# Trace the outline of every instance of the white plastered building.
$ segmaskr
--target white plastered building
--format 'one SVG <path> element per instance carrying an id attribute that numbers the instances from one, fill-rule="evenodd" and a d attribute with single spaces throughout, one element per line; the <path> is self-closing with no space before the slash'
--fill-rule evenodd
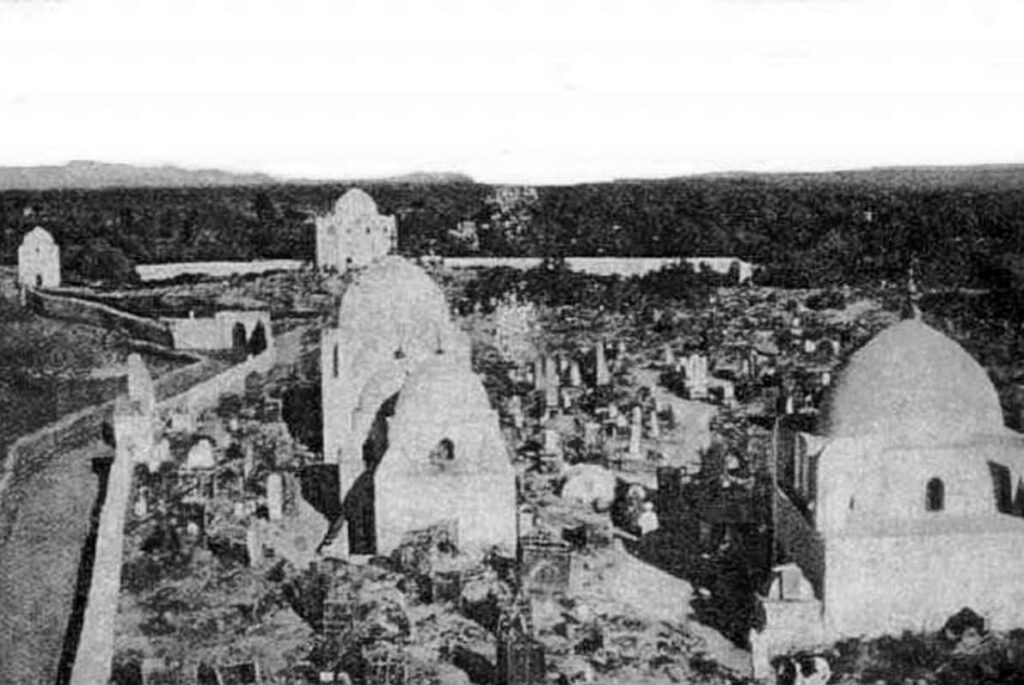
<path id="1" fill-rule="evenodd" d="M 397 246 L 397 223 L 394 216 L 380 215 L 375 201 L 365 192 L 357 188 L 349 190 L 337 200 L 331 213 L 315 218 L 316 240 L 316 264 L 320 269 L 344 272 L 352 268 L 364 267 L 392 252 Z"/>
<path id="2" fill-rule="evenodd" d="M 340 303 L 336 324 L 321 332 L 321 390 L 324 460 L 338 465 L 343 517 L 333 525 L 325 550 L 336 555 L 386 553 L 401 541 L 404 532 L 456 520 L 461 546 L 515 545 L 515 479 L 498 427 L 498 419 L 471 368 L 469 337 L 452 321 L 443 292 L 422 269 L 401 258 L 390 255 L 357 272 Z M 430 456 L 446 445 L 452 460 L 444 464 Z"/>
<path id="3" fill-rule="evenodd" d="M 18 250 L 18 282 L 20 286 L 31 288 L 46 288 L 59 287 L 61 282 L 60 251 L 51 234 L 43 228 L 37 226 L 26 234 Z"/>
<path id="4" fill-rule="evenodd" d="M 880 333 L 853 356 L 841 375 L 822 419 L 823 441 L 799 458 L 809 462 L 790 471 L 812 474 L 809 492 L 795 493 L 808 504 L 806 528 L 785 495 L 779 495 L 790 515 L 778 517 L 776 538 L 815 587 L 821 615 L 820 634 L 831 640 L 937 630 L 963 606 L 980 613 L 994 630 L 1024 627 L 1024 453 L 1024 436 L 1005 428 L 997 392 L 984 369 L 957 343 L 915 318 L 902 321 Z"/>

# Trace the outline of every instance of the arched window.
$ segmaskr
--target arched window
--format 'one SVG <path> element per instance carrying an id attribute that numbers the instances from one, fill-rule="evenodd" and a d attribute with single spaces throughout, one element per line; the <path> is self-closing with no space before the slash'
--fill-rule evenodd
<path id="1" fill-rule="evenodd" d="M 449 438 L 444 438 L 434 447 L 429 456 L 429 460 L 432 464 L 441 465 L 446 465 L 454 461 L 455 455 L 454 444 Z"/>
<path id="2" fill-rule="evenodd" d="M 332 355 L 332 363 L 333 377 L 336 378 L 339 376 L 339 347 L 336 343 L 333 348 Z"/>
<path id="3" fill-rule="evenodd" d="M 933 478 L 927 482 L 926 491 L 926 511 L 932 512 L 944 510 L 944 485 L 942 480 L 938 478 Z"/>

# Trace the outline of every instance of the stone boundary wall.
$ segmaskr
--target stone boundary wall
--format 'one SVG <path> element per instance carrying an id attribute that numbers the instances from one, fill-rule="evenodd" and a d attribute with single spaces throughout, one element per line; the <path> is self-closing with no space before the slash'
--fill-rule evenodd
<path id="1" fill-rule="evenodd" d="M 37 471 L 41 470 L 56 453 L 79 449 L 101 438 L 103 424 L 112 414 L 114 402 L 110 400 L 100 405 L 86 408 L 63 417 L 33 433 L 20 437 L 8 446 L 6 458 L 0 466 L 0 549 L 5 543 L 16 515 L 18 502 L 12 502 L 5 496 L 11 483 L 25 480 Z"/>
<path id="2" fill-rule="evenodd" d="M 757 266 L 742 259 L 730 257 L 565 257 L 565 263 L 571 271 L 600 276 L 618 275 L 623 277 L 640 276 L 685 262 L 691 265 L 698 272 L 705 267 L 718 274 L 727 275 L 734 262 L 739 266 L 739 279 L 741 283 L 751 279 Z M 451 269 L 508 267 L 520 270 L 526 270 L 539 266 L 543 260 L 537 257 L 444 257 L 442 258 L 425 258 L 425 261 L 437 263 Z"/>
<path id="3" fill-rule="evenodd" d="M 140 264 L 135 267 L 142 281 L 166 280 L 185 275 L 207 276 L 217 278 L 239 275 L 289 270 L 298 270 L 310 262 L 290 259 L 268 260 L 193 262 L 150 264 Z"/>
<path id="4" fill-rule="evenodd" d="M 27 288 L 25 295 L 26 304 L 33 310 L 46 316 L 76 321 L 125 332 L 130 337 L 155 343 L 168 347 L 173 347 L 173 337 L 167 325 L 146 318 L 131 314 L 97 302 Z"/>
<path id="5" fill-rule="evenodd" d="M 114 400 L 80 410 L 14 441 L 9 447 L 6 460 L 0 466 L 0 550 L 4 546 L 13 529 L 20 503 L 7 497 L 11 484 L 24 481 L 43 468 L 57 454 L 89 446 L 104 438 L 104 425 L 111 422 L 115 404 Z M 246 377 L 253 372 L 267 374 L 276 364 L 275 344 L 262 354 L 234 366 L 210 358 L 165 375 L 156 381 L 157 411 L 186 405 L 196 412 L 215 406 L 223 393 L 243 392 Z M 133 468 L 112 470 L 110 477 L 120 479 L 115 482 L 108 482 L 104 511 L 112 507 L 117 510 L 127 506 L 126 496 L 130 489 L 120 480 L 132 478 Z M 92 573 L 93 579 L 119 577 L 122 555 L 97 556 Z M 88 654 L 108 637 L 83 629 L 79 639 L 77 654 Z M 285 349 L 297 349 L 303 330 L 297 329 L 287 332 L 276 340 Z M 116 609 L 116 592 L 110 606 L 93 607 L 93 611 L 109 617 Z M 78 568 L 65 581 L 70 586 L 75 585 Z M 59 659 L 61 654 L 54 654 L 53 659 Z M 286 359 L 284 363 L 295 363 Z"/>
<path id="6" fill-rule="evenodd" d="M 596 275 L 640 276 L 685 261 L 699 271 L 703 265 L 718 274 L 727 274 L 733 262 L 739 263 L 741 283 L 750 280 L 758 266 L 740 258 L 703 256 L 705 257 L 567 257 L 566 262 L 571 270 Z M 139 265 L 135 268 L 143 281 L 170 279 L 181 275 L 200 275 L 217 278 L 274 271 L 293 271 L 301 269 L 310 263 L 299 260 L 259 260 L 243 262 L 193 262 Z M 504 266 L 524 270 L 538 266 L 543 259 L 527 257 L 422 257 L 425 262 L 442 265 L 448 268 L 484 268 Z"/>
<path id="7" fill-rule="evenodd" d="M 101 404 L 83 408 L 35 431 L 17 438 L 8 446 L 6 457 L 0 465 L 0 546 L 6 540 L 16 503 L 8 502 L 4 495 L 12 482 L 23 480 L 42 467 L 55 453 L 80 449 L 103 438 L 103 426 L 112 418 L 114 399 Z M 225 369 L 225 365 L 212 360 L 204 360 L 160 377 L 155 384 L 158 401 L 172 398 L 209 379 Z"/>
<path id="8" fill-rule="evenodd" d="M 113 587 L 111 579 L 120 579 L 123 559 L 123 531 L 124 515 L 128 508 L 134 465 L 123 461 L 127 458 L 119 448 L 117 457 L 107 482 L 107 496 L 102 506 L 100 525 L 107 528 L 107 540 L 100 539 L 94 562 L 84 623 L 80 633 L 71 685 L 89 685 L 108 677 L 112 653 L 113 635 L 117 614 L 119 587 Z M 253 372 L 265 374 L 275 366 L 275 351 L 271 348 L 265 352 L 193 385 L 182 392 L 170 395 L 156 403 L 156 411 L 179 407 L 187 407 L 194 412 L 214 407 L 223 393 L 243 392 L 246 377 Z"/>

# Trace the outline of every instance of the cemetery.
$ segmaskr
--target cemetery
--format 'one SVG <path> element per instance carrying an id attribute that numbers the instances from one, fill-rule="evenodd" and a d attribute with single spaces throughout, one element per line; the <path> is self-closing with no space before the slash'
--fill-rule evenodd
<path id="1" fill-rule="evenodd" d="M 195 364 L 154 380 L 152 356 L 130 355 L 117 399 L 77 420 L 91 436 L 109 430 L 91 525 L 96 539 L 67 624 L 81 627 L 61 661 L 70 682 L 161 683 L 629 683 L 873 682 L 872 657 L 905 674 L 955 678 L 995 668 L 1009 678 L 1024 671 L 1020 582 L 1001 573 L 1019 560 L 1023 459 L 1006 361 L 971 338 L 962 313 L 928 305 L 911 281 L 885 289 L 783 290 L 738 283 L 645 298 L 641 306 L 611 306 L 599 296 L 560 305 L 514 283 L 495 298 L 479 286 L 490 274 L 388 256 L 395 219 L 378 216 L 372 198 L 349 191 L 316 230 L 331 239 L 330 265 L 195 285 L 148 285 L 124 296 L 123 305 L 153 311 L 170 303 L 200 316 L 164 317 Z M 566 283 L 594 293 L 606 276 L 575 276 Z M 952 554 L 958 562 L 938 579 L 932 571 Z M 353 246 L 338 237 L 360 235 L 373 244 Z M 103 293 L 106 308 L 119 304 L 117 293 Z"/>

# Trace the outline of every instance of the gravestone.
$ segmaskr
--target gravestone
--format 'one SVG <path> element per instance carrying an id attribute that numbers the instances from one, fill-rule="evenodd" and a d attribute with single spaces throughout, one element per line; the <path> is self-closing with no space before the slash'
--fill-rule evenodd
<path id="1" fill-rule="evenodd" d="M 538 531 L 520 539 L 520 569 L 522 586 L 529 595 L 550 596 L 568 593 L 571 577 L 571 557 L 570 546 L 563 541 L 555 539 L 551 534 L 544 531 Z"/>
<path id="2" fill-rule="evenodd" d="M 664 347 L 663 356 L 663 364 L 668 368 L 674 368 L 676 361 L 674 353 L 672 347 L 670 343 L 665 343 Z"/>
<path id="3" fill-rule="evenodd" d="M 525 419 L 522 398 L 520 395 L 514 395 L 509 401 L 509 411 L 514 428 L 521 429 L 525 424 Z"/>
<path id="4" fill-rule="evenodd" d="M 546 409 L 557 409 L 559 405 L 559 381 L 556 366 L 553 360 L 546 357 L 545 370 L 544 394 L 545 402 Z"/>
<path id="5" fill-rule="evenodd" d="M 563 411 L 567 412 L 572 409 L 574 401 L 574 393 L 572 392 L 572 388 L 561 388 L 561 407 Z"/>
<path id="6" fill-rule="evenodd" d="M 633 410 L 630 424 L 629 447 L 629 457 L 633 459 L 639 459 L 642 455 L 642 415 L 640 407 L 636 406 Z"/>
<path id="7" fill-rule="evenodd" d="M 562 455 L 561 437 L 559 433 L 556 429 L 548 428 L 543 429 L 543 450 L 545 454 L 560 456 Z"/>
<path id="8" fill-rule="evenodd" d="M 595 384 L 600 387 L 610 384 L 610 376 L 606 360 L 603 340 L 599 341 L 595 348 Z"/>
<path id="9" fill-rule="evenodd" d="M 272 473 L 267 476 L 266 485 L 266 491 L 268 516 L 271 521 L 276 521 L 281 520 L 284 516 L 284 489 L 282 477 L 280 473 Z"/>
<path id="10" fill-rule="evenodd" d="M 570 365 L 569 378 L 570 385 L 575 388 L 582 387 L 582 376 L 579 363 L 575 360 L 573 360 Z"/>

